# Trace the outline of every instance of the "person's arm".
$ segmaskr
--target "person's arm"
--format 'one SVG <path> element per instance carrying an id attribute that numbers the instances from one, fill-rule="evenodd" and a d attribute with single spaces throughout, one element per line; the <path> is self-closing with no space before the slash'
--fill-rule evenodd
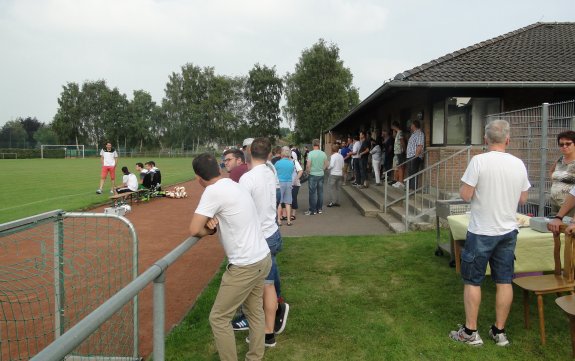
<path id="1" fill-rule="evenodd" d="M 190 224 L 190 235 L 197 237 L 202 237 L 207 235 L 211 235 L 215 233 L 217 229 L 217 219 L 213 218 L 209 218 L 203 215 L 196 213 L 193 214 L 192 220 Z"/>
<path id="2" fill-rule="evenodd" d="M 324 159 L 323 169 L 326 170 L 330 164 L 330 162 L 327 158 L 327 156 L 325 160 Z"/>
<path id="3" fill-rule="evenodd" d="M 331 170 L 334 166 L 335 161 L 335 157 L 333 155 L 331 156 L 330 156 L 329 160 L 329 164 L 327 169 Z"/>
<path id="4" fill-rule="evenodd" d="M 571 209 L 575 206 L 575 197 L 571 194 L 567 194 L 564 202 L 560 209 L 557 213 L 555 217 L 548 224 L 548 228 L 551 232 L 555 233 L 559 233 L 559 227 L 563 224 L 562 219 L 564 216 L 568 214 Z"/>
<path id="5" fill-rule="evenodd" d="M 464 201 L 469 202 L 470 202 L 474 194 L 475 189 L 476 188 L 466 183 L 463 183 L 461 187 L 460 188 L 460 196 Z"/>

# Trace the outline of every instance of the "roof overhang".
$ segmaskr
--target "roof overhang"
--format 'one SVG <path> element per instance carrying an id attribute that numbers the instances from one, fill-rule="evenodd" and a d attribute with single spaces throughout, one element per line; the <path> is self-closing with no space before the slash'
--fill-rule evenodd
<path id="1" fill-rule="evenodd" d="M 575 82 L 569 81 L 564 82 L 558 81 L 539 81 L 478 81 L 474 82 L 462 81 L 414 81 L 392 80 L 384 84 L 360 103 L 343 118 L 328 130 L 333 130 L 351 118 L 360 111 L 382 96 L 387 92 L 397 89 L 414 89 L 418 88 L 422 89 L 435 88 L 467 88 L 471 89 L 476 88 L 543 88 L 575 88 Z"/>

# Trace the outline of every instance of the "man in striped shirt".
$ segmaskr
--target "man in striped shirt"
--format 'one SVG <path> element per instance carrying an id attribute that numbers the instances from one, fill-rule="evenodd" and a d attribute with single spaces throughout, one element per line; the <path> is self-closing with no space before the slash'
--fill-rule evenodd
<path id="1" fill-rule="evenodd" d="M 411 124 L 410 128 L 412 132 L 407 144 L 406 155 L 408 163 L 408 177 L 416 173 L 420 170 L 423 163 L 423 153 L 425 142 L 425 137 L 424 133 L 420 130 L 420 124 L 419 120 L 414 120 Z M 411 190 L 416 188 L 416 179 L 411 179 L 409 185 Z"/>

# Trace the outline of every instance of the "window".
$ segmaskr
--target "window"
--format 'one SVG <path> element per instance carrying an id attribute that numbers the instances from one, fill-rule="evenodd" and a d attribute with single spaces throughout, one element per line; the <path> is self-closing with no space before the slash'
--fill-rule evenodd
<path id="1" fill-rule="evenodd" d="M 500 112 L 500 98 L 450 97 L 442 100 L 433 104 L 432 125 L 432 144 L 437 145 L 458 145 L 483 144 L 483 134 L 484 122 L 486 115 Z"/>

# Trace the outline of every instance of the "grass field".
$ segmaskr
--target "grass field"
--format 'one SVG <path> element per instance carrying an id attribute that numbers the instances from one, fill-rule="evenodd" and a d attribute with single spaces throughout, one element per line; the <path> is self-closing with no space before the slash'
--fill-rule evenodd
<path id="1" fill-rule="evenodd" d="M 464 321 L 463 288 L 460 278 L 448 264 L 448 257 L 435 257 L 435 231 L 383 236 L 324 237 L 288 238 L 284 240 L 284 249 L 278 256 L 282 281 L 282 293 L 291 308 L 285 332 L 276 337 L 277 347 L 266 350 L 265 359 L 270 361 L 397 360 L 567 360 L 572 358 L 568 319 L 555 304 L 555 295 L 544 295 L 547 346 L 541 346 L 539 336 L 536 297 L 531 297 L 531 330 L 523 327 L 522 293 L 516 288 L 514 302 L 506 328 L 511 342 L 510 348 L 497 347 L 488 337 L 488 329 L 494 320 L 495 286 L 488 277 L 483 288 L 483 297 L 479 319 L 479 331 L 485 343 L 480 349 L 450 341 L 448 332 Z M 217 353 L 208 320 L 208 316 L 220 282 L 221 271 L 203 293 L 186 319 L 168 335 L 166 346 L 166 360 L 218 360 Z M 239 359 L 243 359 L 247 346 L 245 342 L 247 331 L 235 332 Z"/>
<path id="2" fill-rule="evenodd" d="M 98 196 L 95 192 L 98 187 L 101 167 L 99 158 L 87 158 L 85 159 L 39 159 L 1 160 L 2 174 L 0 184 L 3 188 L 0 192 L 0 224 L 9 221 L 56 209 L 61 209 L 69 211 L 85 210 L 108 201 L 110 186 L 109 177 L 104 187 L 104 194 Z M 160 158 L 155 160 L 162 173 L 162 182 L 164 186 L 193 179 L 192 158 Z M 148 159 L 120 158 L 119 165 L 116 170 L 116 181 L 120 184 L 122 178 L 121 167 L 125 165 L 135 173 L 135 162 L 144 162 Z"/>

